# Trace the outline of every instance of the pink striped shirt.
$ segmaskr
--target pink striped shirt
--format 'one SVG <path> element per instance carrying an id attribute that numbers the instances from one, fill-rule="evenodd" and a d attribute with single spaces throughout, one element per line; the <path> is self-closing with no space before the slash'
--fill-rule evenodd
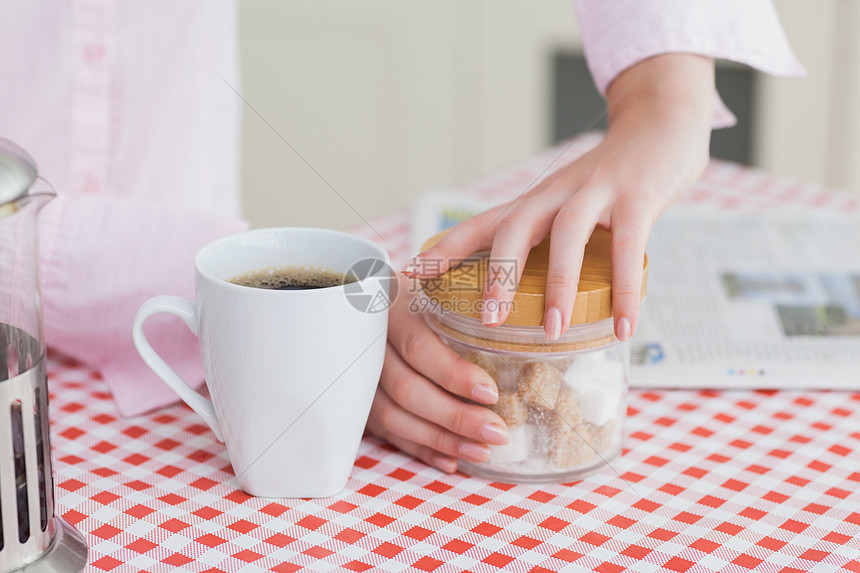
<path id="1" fill-rule="evenodd" d="M 240 217 L 239 160 L 241 102 L 218 75 L 238 86 L 235 4 L 229 0 L 155 0 L 118 2 L 103 0 L 15 0 L 0 3 L 0 134 L 22 145 L 36 159 L 42 176 L 53 184 L 59 195 L 41 214 L 41 277 L 46 339 L 50 347 L 98 367 L 106 380 L 122 413 L 132 415 L 175 401 L 177 396 L 143 364 L 131 342 L 131 325 L 138 306 L 150 296 L 161 293 L 193 297 L 193 256 L 201 246 L 220 236 L 246 228 Z M 159 316 L 146 328 L 166 358 L 188 381 L 203 381 L 196 340 L 181 324 Z"/>
<path id="2" fill-rule="evenodd" d="M 690 53 L 742 63 L 770 74 L 793 77 L 805 76 L 805 70 L 793 54 L 780 24 L 771 0 L 574 0 L 581 31 L 586 59 L 598 90 L 605 96 L 609 84 L 621 72 L 637 62 L 661 53 Z M 716 95 L 714 128 L 733 126 L 736 119 Z"/>

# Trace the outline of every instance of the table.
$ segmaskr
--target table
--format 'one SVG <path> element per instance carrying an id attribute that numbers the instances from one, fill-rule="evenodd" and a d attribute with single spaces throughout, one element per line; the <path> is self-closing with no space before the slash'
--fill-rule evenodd
<path id="1" fill-rule="evenodd" d="M 599 473 L 573 484 L 533 486 L 493 483 L 459 474 L 447 476 L 370 437 L 363 439 L 346 491 L 327 499 L 255 499 L 239 491 L 224 447 L 192 410 L 180 404 L 145 416 L 121 420 L 101 377 L 85 365 L 54 355 L 48 365 L 58 513 L 84 532 L 90 546 L 90 571 L 368 571 L 524 571 L 593 570 L 605 573 L 620 571 L 860 571 L 860 393 L 761 391 L 630 391 L 623 455 Z M 729 163 L 714 161 L 684 201 L 729 209 L 831 209 L 860 212 L 860 200 L 812 185 L 802 185 Z M 486 197 L 516 196 L 559 152 L 553 149 L 519 166 L 476 183 L 465 190 Z M 391 246 L 395 262 L 408 257 L 408 215 L 402 211 L 371 222 Z M 582 152 L 597 143 L 596 135 L 573 142 Z"/>

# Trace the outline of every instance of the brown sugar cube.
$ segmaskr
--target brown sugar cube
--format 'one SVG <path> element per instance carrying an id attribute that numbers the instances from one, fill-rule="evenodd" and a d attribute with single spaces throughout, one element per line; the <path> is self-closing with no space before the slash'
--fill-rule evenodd
<path id="1" fill-rule="evenodd" d="M 559 423 L 563 426 L 574 427 L 582 423 L 582 419 L 578 403 L 576 397 L 575 392 L 568 387 L 564 386 L 560 391 L 556 400 L 555 409 Z"/>
<path id="2" fill-rule="evenodd" d="M 566 429 L 557 428 L 552 435 L 552 442 L 549 447 L 548 458 L 555 466 L 564 468 L 581 465 L 592 460 L 595 456 L 595 452 L 589 444 L 591 436 L 584 424 L 573 428 L 565 426 Z"/>
<path id="3" fill-rule="evenodd" d="M 487 353 L 478 351 L 471 351 L 462 356 L 467 361 L 478 366 L 488 373 L 494 381 L 498 382 L 499 374 L 495 362 Z"/>
<path id="4" fill-rule="evenodd" d="M 536 451 L 546 451 L 548 445 L 551 441 L 551 435 L 555 430 L 558 417 L 554 410 L 527 404 L 527 412 L 528 410 L 527 423 L 532 428 L 533 437 L 536 442 Z M 538 444 L 541 447 L 537 448 Z"/>
<path id="5" fill-rule="evenodd" d="M 528 416 L 528 411 L 526 406 L 517 394 L 503 393 L 495 404 L 487 406 L 493 411 L 499 415 L 504 421 L 509 429 L 513 429 L 523 425 L 526 421 Z"/>
<path id="6" fill-rule="evenodd" d="M 611 420 L 608 422 L 599 426 L 589 423 L 586 426 L 591 436 L 591 444 L 597 452 L 601 454 L 610 453 L 613 448 L 617 443 L 616 428 L 615 421 Z"/>
<path id="7" fill-rule="evenodd" d="M 525 365 L 520 374 L 518 386 L 518 392 L 524 401 L 530 408 L 541 409 L 553 409 L 563 382 L 563 373 L 552 366 L 542 362 L 530 362 Z"/>

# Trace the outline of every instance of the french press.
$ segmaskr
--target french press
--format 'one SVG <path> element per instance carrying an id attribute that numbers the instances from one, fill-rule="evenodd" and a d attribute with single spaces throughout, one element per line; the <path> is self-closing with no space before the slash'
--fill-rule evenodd
<path id="1" fill-rule="evenodd" d="M 81 571 L 86 564 L 87 548 L 83 536 L 54 512 L 53 483 L 49 427 L 46 364 L 46 347 L 43 335 L 39 283 L 37 216 L 41 208 L 56 195 L 49 185 L 38 176 L 36 165 L 30 156 L 16 144 L 0 137 L 0 573 L 15 571 L 38 572 Z"/>

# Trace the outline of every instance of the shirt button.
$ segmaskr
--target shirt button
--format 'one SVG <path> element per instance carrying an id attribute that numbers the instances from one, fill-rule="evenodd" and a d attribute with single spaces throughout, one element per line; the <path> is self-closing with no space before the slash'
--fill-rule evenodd
<path id="1" fill-rule="evenodd" d="M 103 59 L 106 52 L 106 49 L 104 44 L 97 42 L 92 42 L 94 43 L 87 44 L 84 49 L 84 59 L 88 64 L 93 65 L 100 63 Z"/>
<path id="2" fill-rule="evenodd" d="M 99 183 L 97 179 L 92 176 L 86 176 L 84 180 L 81 188 L 81 192 L 87 194 L 95 194 L 99 192 Z"/>

